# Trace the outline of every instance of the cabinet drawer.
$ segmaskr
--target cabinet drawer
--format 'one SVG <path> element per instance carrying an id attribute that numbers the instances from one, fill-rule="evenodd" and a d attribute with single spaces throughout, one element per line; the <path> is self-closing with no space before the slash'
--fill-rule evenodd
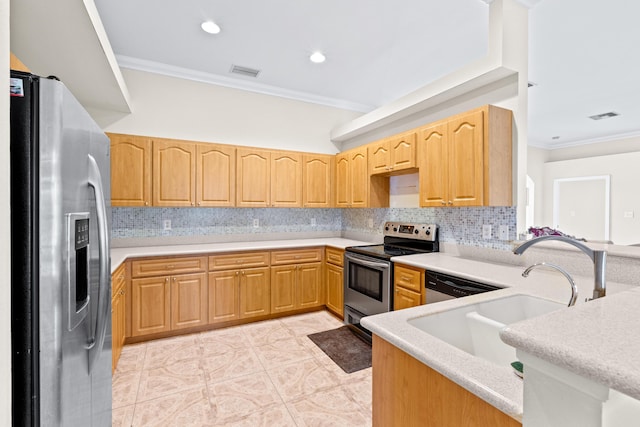
<path id="1" fill-rule="evenodd" d="M 322 248 L 311 248 L 309 249 L 301 249 L 291 250 L 275 251 L 271 252 L 271 265 L 277 265 L 310 262 L 322 261 Z"/>
<path id="2" fill-rule="evenodd" d="M 237 253 L 231 253 L 220 255 L 209 256 L 209 271 L 224 270 L 238 268 L 261 267 L 269 265 L 269 252 L 239 252 Z"/>
<path id="3" fill-rule="evenodd" d="M 395 265 L 394 280 L 394 284 L 397 288 L 398 286 L 415 291 L 420 294 L 423 284 L 421 279 L 423 271 L 419 269 L 415 269 L 399 265 Z"/>
<path id="4" fill-rule="evenodd" d="M 125 262 L 116 269 L 112 275 L 112 297 L 116 296 L 120 290 L 124 289 L 126 281 L 126 275 Z"/>
<path id="5" fill-rule="evenodd" d="M 149 277 L 163 275 L 170 275 L 188 273 L 206 272 L 207 259 L 204 255 L 203 257 L 164 258 L 151 259 L 132 262 L 132 277 Z"/>
<path id="6" fill-rule="evenodd" d="M 344 258 L 343 260 L 344 255 L 344 251 L 339 249 L 327 247 L 325 250 L 326 262 L 332 264 L 339 266 L 343 266 Z"/>

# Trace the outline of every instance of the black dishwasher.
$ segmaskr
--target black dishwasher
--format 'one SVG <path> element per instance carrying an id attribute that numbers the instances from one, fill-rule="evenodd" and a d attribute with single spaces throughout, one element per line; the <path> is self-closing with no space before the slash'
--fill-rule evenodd
<path id="1" fill-rule="evenodd" d="M 502 289 L 496 286 L 485 284 L 454 276 L 437 272 L 427 271 L 425 280 L 426 296 L 426 303 L 428 304 L 461 297 Z"/>

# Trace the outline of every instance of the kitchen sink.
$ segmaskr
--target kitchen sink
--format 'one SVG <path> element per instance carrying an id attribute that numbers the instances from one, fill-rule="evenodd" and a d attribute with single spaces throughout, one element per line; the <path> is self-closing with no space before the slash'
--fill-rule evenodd
<path id="1" fill-rule="evenodd" d="M 518 294 L 511 296 L 486 301 L 412 319 L 407 322 L 416 328 L 448 343 L 466 352 L 502 366 L 509 366 L 516 358 L 515 349 L 501 341 L 499 333 L 506 325 L 545 314 L 567 306 L 564 304 L 529 295 Z"/>

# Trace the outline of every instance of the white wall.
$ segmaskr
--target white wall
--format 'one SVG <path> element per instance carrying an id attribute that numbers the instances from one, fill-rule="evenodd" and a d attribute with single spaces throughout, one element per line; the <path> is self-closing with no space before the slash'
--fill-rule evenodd
<path id="1" fill-rule="evenodd" d="M 533 199 L 534 207 L 534 226 L 544 225 L 543 218 L 545 198 L 543 197 L 544 179 L 544 165 L 548 160 L 551 151 L 544 149 L 530 146 L 528 147 L 527 162 L 527 175 L 535 182 L 535 194 Z"/>
<path id="2" fill-rule="evenodd" d="M 6 91 L 9 74 L 9 57 L 10 53 L 9 30 L 9 0 L 0 0 L 0 81 L 5 82 L 5 91 L 0 103 L 0 237 L 0 285 L 0 337 L 0 379 L 0 425 L 11 426 L 11 351 L 10 282 L 11 278 L 10 271 L 10 216 L 9 171 L 10 167 L 9 152 L 10 137 L 9 130 L 9 98 Z"/>
<path id="3" fill-rule="evenodd" d="M 123 74 L 131 96 L 133 113 L 124 117 L 117 117 L 110 113 L 90 111 L 105 131 L 248 146 L 284 149 L 311 152 L 334 154 L 340 151 L 329 139 L 330 130 L 334 127 L 357 117 L 360 113 L 298 101 L 140 71 L 124 69 Z"/>
<path id="4" fill-rule="evenodd" d="M 552 225 L 553 191 L 553 179 L 562 178 L 603 175 L 611 175 L 611 191 L 610 195 L 611 205 L 610 217 L 611 227 L 610 239 L 616 244 L 624 245 L 640 243 L 640 196 L 638 192 L 638 183 L 640 183 L 640 152 L 635 152 L 553 162 L 549 162 L 544 165 L 544 185 L 542 190 L 544 199 L 544 206 L 543 225 Z M 633 212 L 633 218 L 625 218 L 625 212 Z M 590 198 L 591 194 L 584 194 L 583 197 Z"/>

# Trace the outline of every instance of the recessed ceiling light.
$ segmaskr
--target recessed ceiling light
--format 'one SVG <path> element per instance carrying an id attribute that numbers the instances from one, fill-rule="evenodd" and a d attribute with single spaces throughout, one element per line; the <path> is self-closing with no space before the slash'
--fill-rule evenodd
<path id="1" fill-rule="evenodd" d="M 201 24 L 202 31 L 203 30 L 208 33 L 213 34 L 218 34 L 221 30 L 219 26 L 215 23 L 212 21 L 206 21 Z"/>
<path id="2" fill-rule="evenodd" d="M 310 55 L 310 60 L 315 63 L 323 63 L 326 59 L 325 55 L 322 53 L 318 51 Z"/>

